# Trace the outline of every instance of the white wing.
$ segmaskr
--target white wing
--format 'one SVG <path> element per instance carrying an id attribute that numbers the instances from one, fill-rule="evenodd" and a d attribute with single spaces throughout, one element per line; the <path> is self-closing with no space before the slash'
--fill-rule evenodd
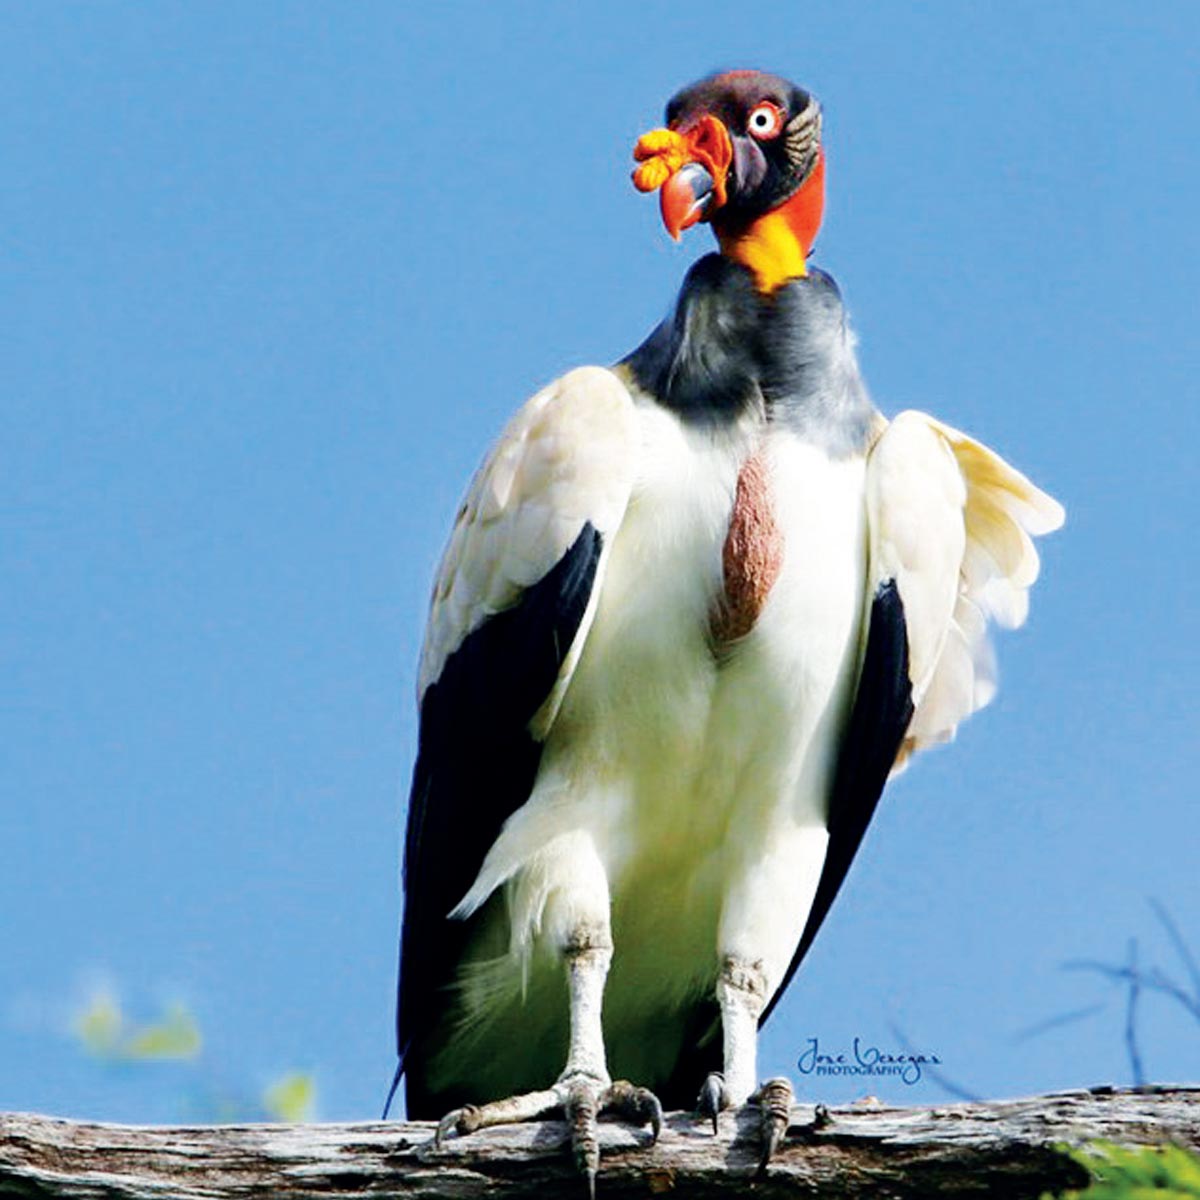
<path id="1" fill-rule="evenodd" d="M 545 738 L 567 686 L 594 613 L 612 534 L 622 519 L 636 467 L 636 428 L 630 394 L 614 373 L 600 368 L 582 368 L 566 375 L 534 396 L 514 417 L 472 481 L 436 577 L 419 674 L 420 720 L 418 752 L 410 797 L 405 850 L 405 895 L 397 1033 L 402 1057 L 423 1042 L 440 1020 L 446 987 L 455 979 L 471 925 L 446 919 L 469 888 L 504 822 L 527 800 L 538 770 L 537 744 Z"/>
<path id="2" fill-rule="evenodd" d="M 1024 622 L 1028 608 L 1028 590 L 1038 577 L 1039 559 L 1031 537 L 1051 532 L 1063 523 L 1063 507 L 989 449 L 926 414 L 909 411 L 896 416 L 873 448 L 868 465 L 868 507 L 871 543 L 871 590 L 894 578 L 904 607 L 908 638 L 909 666 L 915 712 L 896 761 L 898 767 L 916 750 L 952 739 L 959 723 L 993 698 L 996 685 L 995 661 L 988 637 L 988 621 L 1013 629 Z"/>
<path id="3" fill-rule="evenodd" d="M 528 587 L 542 579 L 564 556 L 588 521 L 601 535 L 606 546 L 624 514 L 634 477 L 636 428 L 629 391 L 613 372 L 596 366 L 573 370 L 534 395 L 513 417 L 470 484 L 435 579 L 418 680 L 419 698 L 439 675 L 449 655 L 488 618 L 513 606 Z M 591 621 L 590 610 L 578 633 L 560 683 L 565 684 Z M 598 594 L 603 558 L 592 593 Z"/>

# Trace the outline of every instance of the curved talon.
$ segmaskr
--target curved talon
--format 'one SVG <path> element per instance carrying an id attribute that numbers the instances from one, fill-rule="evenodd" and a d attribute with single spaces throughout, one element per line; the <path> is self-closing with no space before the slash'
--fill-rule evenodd
<path id="1" fill-rule="evenodd" d="M 435 1131 L 434 1140 L 435 1148 L 441 1149 L 445 1136 L 451 1131 L 460 1136 L 473 1132 L 479 1125 L 479 1107 L 472 1105 L 466 1105 L 447 1114 L 440 1120 Z"/>
<path id="2" fill-rule="evenodd" d="M 760 1124 L 760 1135 L 763 1143 L 757 1171 L 760 1175 L 764 1173 L 769 1162 L 783 1138 L 789 1125 L 791 1109 L 794 1096 L 790 1080 L 778 1076 L 766 1082 L 752 1098 L 761 1109 Z"/>
<path id="3" fill-rule="evenodd" d="M 661 1131 L 663 1116 L 662 1106 L 656 1095 L 647 1088 L 634 1085 L 623 1079 L 612 1083 L 603 1094 L 599 1107 L 600 1113 L 612 1113 L 632 1123 L 641 1125 L 650 1124 L 652 1131 L 651 1145 L 657 1142 Z"/>
<path id="4" fill-rule="evenodd" d="M 639 1092 L 644 1093 L 650 1108 L 649 1120 L 652 1132 L 651 1144 L 656 1144 L 661 1133 L 663 1118 L 663 1112 L 661 1103 L 656 1095 L 648 1089 L 640 1088 Z"/>
<path id="5" fill-rule="evenodd" d="M 571 1150 L 577 1169 L 587 1180 L 589 1197 L 594 1200 L 600 1153 L 597 1124 L 600 1113 L 611 1112 L 629 1122 L 641 1125 L 649 1124 L 652 1131 L 651 1145 L 659 1139 L 663 1121 L 663 1111 L 657 1096 L 648 1089 L 623 1081 L 610 1084 L 592 1074 L 574 1073 L 557 1081 L 552 1089 L 519 1095 L 480 1106 L 468 1105 L 450 1112 L 437 1124 L 433 1143 L 440 1148 L 446 1135 L 452 1131 L 462 1135 L 500 1124 L 537 1119 L 561 1111 L 569 1124 Z"/>
<path id="6" fill-rule="evenodd" d="M 596 1176 L 599 1164 L 599 1148 L 597 1127 L 598 1101 L 595 1086 L 586 1081 L 577 1079 L 567 1085 L 564 1107 L 570 1130 L 570 1137 L 573 1155 L 578 1169 L 587 1177 L 590 1197 L 594 1200 Z"/>
<path id="7" fill-rule="evenodd" d="M 454 1129 L 461 1114 L 462 1109 L 455 1109 L 441 1118 L 436 1128 L 434 1136 L 434 1144 L 437 1149 L 441 1149 L 446 1135 Z"/>
<path id="8" fill-rule="evenodd" d="M 730 1098 L 722 1072 L 712 1072 L 705 1079 L 697 1099 L 697 1111 L 700 1116 L 711 1119 L 714 1137 L 718 1132 L 718 1119 L 719 1113 L 730 1106 Z"/>

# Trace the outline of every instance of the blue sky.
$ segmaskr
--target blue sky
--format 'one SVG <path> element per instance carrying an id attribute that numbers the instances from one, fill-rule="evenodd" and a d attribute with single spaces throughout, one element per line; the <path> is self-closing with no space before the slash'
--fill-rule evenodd
<path id="1" fill-rule="evenodd" d="M 189 1079 L 251 1092 L 289 1068 L 314 1071 L 324 1118 L 375 1116 L 390 1073 L 400 827 L 415 735 L 413 681 L 429 579 L 465 479 L 512 408 L 568 366 L 616 360 L 653 326 L 709 235 L 696 229 L 677 248 L 628 180 L 630 147 L 677 87 L 716 67 L 756 65 L 783 72 L 814 90 L 825 105 L 830 201 L 816 260 L 841 282 L 875 399 L 885 413 L 920 406 L 989 442 L 1067 504 L 1068 527 L 1047 541 L 1029 627 L 1003 639 L 998 701 L 891 787 L 832 919 L 763 1039 L 762 1073 L 789 1072 L 812 1036 L 828 1049 L 909 1042 L 973 1092 L 997 1096 L 1128 1079 L 1122 993 L 1068 960 L 1120 961 L 1136 937 L 1143 963 L 1184 973 L 1147 900 L 1161 900 L 1200 955 L 1197 818 L 1196 316 L 1200 13 L 1195 5 L 754 5 L 598 5 L 0 4 L 0 445 L 0 658 L 2 662 L 0 1108 L 133 1120 L 175 1120 Z M 197 1066 L 101 1069 L 67 1035 L 70 1016 L 102 979 L 144 1016 L 180 1000 L 196 1014 L 207 1039 Z M 1200 1029 L 1162 997 L 1144 997 L 1139 1024 L 1148 1075 L 1165 1081 L 1200 1077 Z M 942 1100 L 938 1083 L 798 1079 L 808 1099 Z M 1086 1019 L 1022 1038 L 1038 1021 L 1099 1005 Z"/>

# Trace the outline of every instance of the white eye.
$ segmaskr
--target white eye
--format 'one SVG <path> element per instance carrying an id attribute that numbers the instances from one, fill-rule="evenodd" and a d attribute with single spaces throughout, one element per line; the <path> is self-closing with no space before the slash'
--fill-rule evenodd
<path id="1" fill-rule="evenodd" d="M 783 125 L 783 114 L 779 107 L 770 101 L 764 101 L 756 105 L 749 115 L 747 122 L 747 129 L 751 135 L 760 140 L 766 140 L 776 137 L 781 132 Z"/>

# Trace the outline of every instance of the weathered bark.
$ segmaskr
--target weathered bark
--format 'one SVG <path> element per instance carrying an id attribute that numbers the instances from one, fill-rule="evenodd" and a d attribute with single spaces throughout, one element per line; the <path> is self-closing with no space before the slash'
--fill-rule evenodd
<path id="1" fill-rule="evenodd" d="M 121 1200 L 268 1197 L 564 1197 L 580 1200 L 587 1192 L 563 1150 L 566 1127 L 558 1121 L 505 1127 L 450 1140 L 434 1149 L 429 1123 L 140 1127 L 94 1124 L 18 1114 L 0 1115 L 0 1196 Z M 1083 1173 L 1054 1149 L 1102 1138 L 1126 1144 L 1166 1142 L 1200 1148 L 1200 1088 L 1161 1088 L 1134 1091 L 1076 1091 L 1017 1101 L 904 1108 L 855 1106 L 831 1110 L 831 1123 L 815 1129 L 812 1108 L 796 1107 L 789 1135 L 765 1177 L 753 1184 L 755 1197 L 797 1196 L 862 1197 L 979 1196 L 1031 1197 L 1083 1183 Z M 725 1116 L 718 1137 L 686 1114 L 669 1116 L 658 1145 L 648 1148 L 648 1133 L 613 1124 L 602 1125 L 601 1199 L 668 1193 L 694 1197 L 741 1196 L 754 1176 L 753 1112 Z"/>

